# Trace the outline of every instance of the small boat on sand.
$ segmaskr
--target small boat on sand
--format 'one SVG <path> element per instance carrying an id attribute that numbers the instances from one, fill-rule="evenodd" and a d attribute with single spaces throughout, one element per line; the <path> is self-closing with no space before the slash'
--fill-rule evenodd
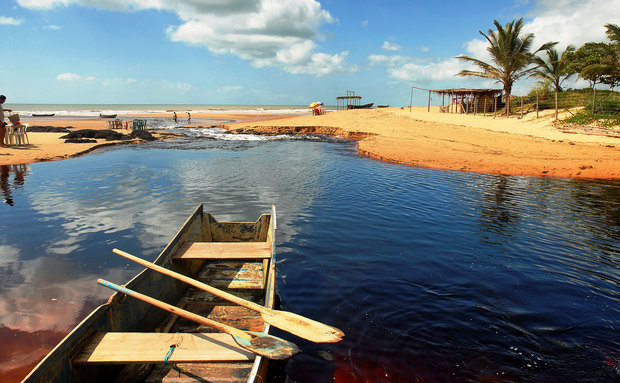
<path id="1" fill-rule="evenodd" d="M 99 117 L 102 118 L 116 118 L 117 116 L 117 114 L 100 114 Z"/>
<path id="2" fill-rule="evenodd" d="M 229 301 L 191 286 L 183 278 L 194 279 L 244 299 L 269 311 L 273 308 L 275 297 L 275 206 L 270 213 L 261 215 L 256 222 L 219 222 L 200 205 L 153 263 L 142 261 L 150 265 L 122 287 L 107 302 L 93 311 L 42 360 L 23 382 L 102 382 L 121 381 L 160 382 L 164 381 L 185 382 L 264 382 L 268 358 L 254 354 L 242 346 L 235 333 L 226 333 L 204 324 L 199 324 L 184 318 L 179 307 L 225 326 L 232 326 L 243 335 L 252 334 L 252 340 L 269 341 L 259 347 L 274 347 L 271 339 L 280 339 L 268 335 L 270 326 L 260 313 Z M 139 301 L 129 292 L 137 292 L 177 306 L 173 314 Z M 127 257 L 134 257 L 115 248 L 114 252 Z M 182 274 L 173 278 L 167 272 Z"/>
<path id="3" fill-rule="evenodd" d="M 349 109 L 366 109 L 370 108 L 375 104 L 373 103 L 366 103 L 368 104 L 356 105 L 349 105 Z"/>
<path id="4" fill-rule="evenodd" d="M 55 113 L 33 113 L 32 116 L 35 117 L 50 117 L 55 116 Z"/>

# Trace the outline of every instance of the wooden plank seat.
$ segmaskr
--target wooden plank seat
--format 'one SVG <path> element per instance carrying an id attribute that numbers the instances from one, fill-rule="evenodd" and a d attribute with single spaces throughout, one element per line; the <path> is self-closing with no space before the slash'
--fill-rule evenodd
<path id="1" fill-rule="evenodd" d="M 73 364 L 146 364 L 163 363 L 165 357 L 170 350 L 171 345 L 177 345 L 168 359 L 168 363 L 194 363 L 213 362 L 246 361 L 254 360 L 254 354 L 238 346 L 230 335 L 223 333 L 145 333 L 110 332 L 95 334 L 73 360 Z"/>
<path id="2" fill-rule="evenodd" d="M 184 246 L 174 257 L 176 259 L 188 260 L 197 259 L 271 259 L 272 251 L 268 242 L 193 242 Z"/>
<path id="3" fill-rule="evenodd" d="M 263 290 L 265 286 L 265 264 L 267 261 L 254 262 L 236 261 L 212 261 L 205 265 L 202 271 L 196 276 L 196 280 L 220 289 L 254 289 Z"/>

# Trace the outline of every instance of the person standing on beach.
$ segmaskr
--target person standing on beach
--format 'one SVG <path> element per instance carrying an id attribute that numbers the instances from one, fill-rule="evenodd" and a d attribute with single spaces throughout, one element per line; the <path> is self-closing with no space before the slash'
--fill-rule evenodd
<path id="1" fill-rule="evenodd" d="M 191 116 L 189 111 L 187 112 L 188 116 L 188 124 L 192 123 L 191 122 Z"/>
<path id="2" fill-rule="evenodd" d="M 4 145 L 4 141 L 6 133 L 6 126 L 4 112 L 3 104 L 6 100 L 6 96 L 4 95 L 0 95 L 0 147 L 8 147 L 8 145 Z M 9 113 L 13 111 L 10 109 L 6 109 Z"/>
<path id="3" fill-rule="evenodd" d="M 172 113 L 174 113 L 173 119 L 175 123 L 179 122 L 177 120 L 177 115 L 176 111 Z"/>

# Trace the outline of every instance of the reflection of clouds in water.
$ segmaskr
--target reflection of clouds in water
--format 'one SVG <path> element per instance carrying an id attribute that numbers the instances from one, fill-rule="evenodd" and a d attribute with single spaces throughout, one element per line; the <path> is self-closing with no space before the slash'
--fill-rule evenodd
<path id="1" fill-rule="evenodd" d="M 58 238 L 47 247 L 50 254 L 66 254 L 79 250 L 82 236 L 93 233 L 113 234 L 138 228 L 137 239 L 145 249 L 155 252 L 159 251 L 162 244 L 168 240 L 168 233 L 173 232 L 173 222 L 162 218 L 169 207 L 164 201 L 165 197 L 148 193 L 147 181 L 130 174 L 123 177 L 116 177 L 109 180 L 100 180 L 91 185 L 84 183 L 81 193 L 85 198 L 78 198 L 72 193 L 58 193 L 55 186 L 42 186 L 32 192 L 32 208 L 44 216 L 52 217 L 59 222 L 66 236 Z M 102 183 L 110 183 L 102 193 L 97 186 Z"/>
<path id="2" fill-rule="evenodd" d="M 250 144 L 243 148 L 243 154 L 231 152 L 216 156 L 211 159 L 179 162 L 175 171 L 179 175 L 179 183 L 184 193 L 205 202 L 205 210 L 213 213 L 217 219 L 222 221 L 257 218 L 261 213 L 270 211 L 271 204 L 276 204 L 278 215 L 278 225 L 289 235 L 295 235 L 294 227 L 287 224 L 290 220 L 290 212 L 304 212 L 312 203 L 321 189 L 320 180 L 322 170 L 326 166 L 321 157 L 323 151 L 306 142 L 287 142 L 287 146 L 274 141 Z M 230 143 L 220 143 L 222 149 L 233 147 L 235 151 L 240 149 L 238 145 Z M 308 167 L 316 171 L 308 172 Z"/>
<path id="3" fill-rule="evenodd" d="M 22 261 L 15 278 L 22 280 L 20 288 L 9 288 L 1 292 L 0 314 L 4 324 L 28 330 L 45 329 L 62 329 L 73 324 L 77 315 L 88 302 L 100 301 L 110 295 L 95 284 L 96 277 L 106 277 L 114 281 L 125 282 L 136 273 L 126 273 L 123 269 L 101 270 L 101 274 L 82 276 L 76 273 L 75 267 L 84 267 L 79 261 L 92 238 L 111 248 L 116 241 L 136 240 L 143 255 L 159 253 L 199 202 L 205 202 L 205 211 L 213 212 L 218 220 L 255 220 L 262 212 L 269 212 L 272 202 L 278 206 L 278 226 L 289 235 L 295 235 L 293 227 L 289 226 L 291 212 L 301 212 L 307 209 L 320 191 L 319 184 L 322 151 L 314 149 L 308 143 L 298 142 L 283 146 L 269 142 L 249 145 L 242 153 L 227 150 L 226 144 L 205 153 L 205 158 L 162 161 L 160 156 L 178 152 L 163 150 L 119 150 L 83 159 L 80 166 L 62 168 L 65 177 L 48 179 L 28 192 L 34 213 L 60 227 L 45 248 L 47 255 L 30 261 Z M 318 172 L 305 172 L 308 167 L 318 168 Z M 19 259 L 16 250 L 11 259 Z"/>
<path id="4" fill-rule="evenodd" d="M 105 299 L 111 295 L 109 291 L 98 286 L 96 282 L 97 278 L 101 277 L 116 281 L 127 281 L 135 272 L 119 268 L 101 271 L 101 275 L 81 275 L 78 279 L 67 280 L 66 275 L 72 274 L 75 266 L 72 262 L 53 257 L 43 257 L 32 260 L 22 261 L 19 272 L 28 289 L 21 285 L 0 290 L 0 323 L 4 326 L 28 332 L 40 330 L 69 330 L 78 319 L 78 315 L 85 315 L 83 307 L 89 303 L 93 305 L 102 303 Z"/>

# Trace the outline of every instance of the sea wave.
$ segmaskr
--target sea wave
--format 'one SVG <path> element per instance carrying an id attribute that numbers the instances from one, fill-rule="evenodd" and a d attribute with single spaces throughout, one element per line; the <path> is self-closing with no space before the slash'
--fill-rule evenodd
<path id="1" fill-rule="evenodd" d="M 52 113 L 57 117 L 97 117 L 101 114 L 110 115 L 114 114 L 123 115 L 137 115 L 164 114 L 176 112 L 182 117 L 185 113 L 189 112 L 193 114 L 202 113 L 222 113 L 245 114 L 305 114 L 310 112 L 306 106 L 292 105 L 176 105 L 156 105 L 152 104 L 146 105 L 124 105 L 94 104 L 12 104 L 6 106 L 25 116 L 39 115 Z"/>

